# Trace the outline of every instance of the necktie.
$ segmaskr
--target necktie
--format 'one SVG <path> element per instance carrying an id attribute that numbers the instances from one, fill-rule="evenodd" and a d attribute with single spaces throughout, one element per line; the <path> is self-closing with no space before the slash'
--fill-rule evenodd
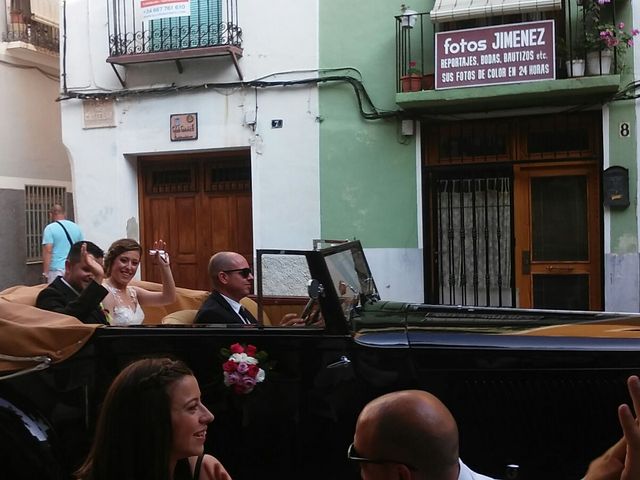
<path id="1" fill-rule="evenodd" d="M 244 323 L 247 324 L 251 324 L 252 322 L 251 318 L 248 313 L 246 309 L 242 306 L 240 306 L 239 313 L 242 318 Z"/>

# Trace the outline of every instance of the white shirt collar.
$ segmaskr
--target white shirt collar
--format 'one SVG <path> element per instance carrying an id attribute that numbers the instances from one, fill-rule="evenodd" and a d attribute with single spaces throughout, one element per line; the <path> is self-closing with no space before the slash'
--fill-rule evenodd
<path id="1" fill-rule="evenodd" d="M 80 292 L 79 292 L 64 279 L 64 277 L 60 276 L 61 281 L 66 285 L 78 296 L 80 296 Z"/>
<path id="2" fill-rule="evenodd" d="M 474 472 L 468 467 L 463 463 L 461 459 L 459 459 L 460 471 L 459 470 L 458 480 L 493 480 L 491 478 L 481 474 Z"/>
<path id="3" fill-rule="evenodd" d="M 245 319 L 239 314 L 242 304 L 228 297 L 221 293 L 219 294 L 228 302 L 231 307 L 240 318 L 242 319 L 243 323 L 245 323 Z"/>

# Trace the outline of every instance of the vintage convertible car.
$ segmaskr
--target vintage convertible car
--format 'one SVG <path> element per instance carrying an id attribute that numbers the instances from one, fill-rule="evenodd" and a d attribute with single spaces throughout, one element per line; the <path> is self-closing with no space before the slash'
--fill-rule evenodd
<path id="1" fill-rule="evenodd" d="M 477 471 L 502 479 L 509 464 L 509 479 L 579 479 L 590 461 L 620 436 L 615 407 L 626 400 L 625 379 L 640 368 L 640 316 L 627 314 L 433 306 L 381 300 L 359 241 L 321 249 L 306 251 L 258 250 L 256 262 L 257 315 L 262 325 L 190 325 L 188 310 L 195 309 L 207 293 L 180 289 L 180 301 L 167 311 L 148 312 L 146 325 L 127 327 L 85 326 L 73 318 L 39 310 L 32 306 L 37 287 L 24 287 L 0 293 L 0 444 L 0 470 L 4 479 L 68 479 L 87 452 L 100 403 L 111 380 L 124 365 L 141 356 L 166 355 L 183 359 L 192 367 L 201 385 L 204 401 L 216 416 L 205 448 L 220 458 L 234 478 L 359 478 L 345 457 L 358 413 L 369 400 L 388 391 L 409 388 L 426 389 L 444 400 L 460 424 L 462 458 Z M 235 343 L 250 344 L 267 353 L 266 379 L 249 394 L 237 393 L 223 382 L 223 350 Z M 276 320 L 284 310 L 314 311 L 316 301 L 325 322 L 302 327 L 281 328 Z M 305 296 L 307 284 L 312 298 Z"/>

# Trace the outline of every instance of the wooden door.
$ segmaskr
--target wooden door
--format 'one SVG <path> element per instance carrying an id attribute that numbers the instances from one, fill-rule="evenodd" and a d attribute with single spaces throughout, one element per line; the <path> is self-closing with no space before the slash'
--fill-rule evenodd
<path id="1" fill-rule="evenodd" d="M 248 152 L 228 152 L 223 156 L 157 157 L 140 162 L 140 190 L 141 242 L 145 249 L 151 248 L 154 240 L 161 239 L 166 240 L 171 258 L 172 270 L 177 285 L 181 287 L 208 290 L 212 287 L 206 270 L 210 256 L 217 251 L 226 250 L 236 251 L 244 255 L 251 265 L 253 257 L 250 160 Z M 160 281 L 160 272 L 149 262 L 143 262 L 142 278 L 146 280 Z"/>
<path id="2" fill-rule="evenodd" d="M 515 250 L 516 281 L 519 307 L 528 308 L 584 310 L 598 310 L 602 308 L 600 239 L 601 235 L 601 215 L 599 201 L 599 180 L 597 164 L 576 163 L 562 164 L 535 164 L 514 166 L 516 243 Z"/>
<path id="3" fill-rule="evenodd" d="M 561 114 L 437 123 L 427 127 L 424 135 L 425 235 L 425 298 L 428 303 L 573 309 L 600 309 L 602 305 L 602 242 L 599 179 L 602 157 L 601 112 L 572 112 Z"/>

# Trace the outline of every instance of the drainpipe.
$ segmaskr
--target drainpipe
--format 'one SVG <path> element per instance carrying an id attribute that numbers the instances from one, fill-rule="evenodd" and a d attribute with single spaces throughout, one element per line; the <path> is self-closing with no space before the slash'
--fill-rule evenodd
<path id="1" fill-rule="evenodd" d="M 4 8 L 0 9 L 0 38 L 2 38 L 2 36 L 5 32 L 8 24 L 7 19 L 6 13 L 9 11 L 10 7 L 10 1 L 12 0 L 5 0 L 4 4 Z"/>
<path id="2" fill-rule="evenodd" d="M 63 0 L 62 3 L 62 60 L 62 71 L 61 75 L 62 79 L 62 89 L 65 96 L 68 92 L 67 85 L 66 60 L 67 33 L 66 30 L 66 0 Z"/>

